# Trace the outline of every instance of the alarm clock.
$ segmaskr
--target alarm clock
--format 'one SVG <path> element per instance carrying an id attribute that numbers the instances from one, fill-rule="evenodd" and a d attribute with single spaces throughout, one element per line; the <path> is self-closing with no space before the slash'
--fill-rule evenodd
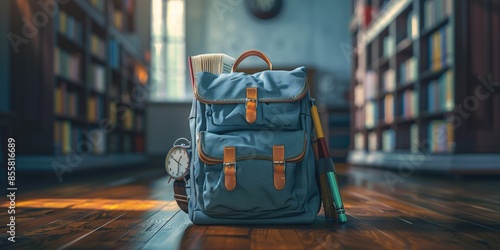
<path id="1" fill-rule="evenodd" d="M 191 145 L 190 141 L 184 138 L 178 138 L 174 143 L 173 147 L 169 151 L 166 158 L 165 163 L 166 170 L 171 179 L 178 180 L 187 179 L 185 178 L 188 173 L 190 161 L 190 154 L 188 151 Z M 188 144 L 183 143 L 179 145 L 176 144 L 184 139 Z"/>

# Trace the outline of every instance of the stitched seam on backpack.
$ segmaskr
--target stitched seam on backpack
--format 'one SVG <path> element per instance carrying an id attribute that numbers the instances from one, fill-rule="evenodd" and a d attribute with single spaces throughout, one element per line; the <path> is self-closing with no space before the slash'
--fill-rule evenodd
<path id="1" fill-rule="evenodd" d="M 302 89 L 296 94 L 286 98 L 264 98 L 258 99 L 258 101 L 263 102 L 281 102 L 295 99 L 303 95 L 305 96 L 305 92 L 307 92 L 307 76 L 302 83 Z M 211 99 L 207 99 L 207 97 L 200 95 L 198 89 L 199 84 L 197 84 L 196 87 L 195 95 L 198 100 L 202 102 L 204 101 L 207 102 L 230 102 L 245 103 L 246 99 L 239 98 L 237 99 L 221 99 L 215 100 Z"/>
<path id="2" fill-rule="evenodd" d="M 272 161 L 272 154 L 268 154 L 270 155 L 249 155 L 237 156 L 236 159 L 239 160 L 267 160 Z M 203 145 L 207 143 L 204 143 L 205 133 L 200 133 L 200 148 L 202 152 L 205 157 L 212 158 L 216 158 L 217 161 L 222 161 L 223 160 L 218 158 L 223 158 L 223 155 L 214 155 L 207 152 L 206 151 L 203 146 Z M 295 155 L 290 156 L 286 157 L 286 161 L 297 157 L 304 153 L 305 149 L 303 148 L 301 152 Z M 306 144 L 305 141 L 304 144 Z M 306 147 L 306 145 L 303 146 Z"/>

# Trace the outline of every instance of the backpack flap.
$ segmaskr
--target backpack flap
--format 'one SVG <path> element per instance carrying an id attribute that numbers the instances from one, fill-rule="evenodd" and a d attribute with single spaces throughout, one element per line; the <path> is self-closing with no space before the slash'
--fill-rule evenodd
<path id="1" fill-rule="evenodd" d="M 292 71 L 265 71 L 251 75 L 240 73 L 222 74 L 218 75 L 204 72 L 198 74 L 198 81 L 194 89 L 197 100 L 201 103 L 206 105 L 207 125 L 209 131 L 221 132 L 249 128 L 258 129 L 263 127 L 281 130 L 291 130 L 298 129 L 297 125 L 300 114 L 300 107 L 297 103 L 307 95 L 307 71 L 305 67 L 300 67 Z"/>

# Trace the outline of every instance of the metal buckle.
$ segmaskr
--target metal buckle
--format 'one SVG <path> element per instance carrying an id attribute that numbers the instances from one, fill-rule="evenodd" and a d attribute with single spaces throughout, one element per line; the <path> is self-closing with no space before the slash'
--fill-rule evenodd
<path id="1" fill-rule="evenodd" d="M 224 168 L 226 167 L 230 168 L 232 167 L 234 168 L 234 172 L 236 175 L 236 162 L 224 162 L 223 164 Z"/>
<path id="2" fill-rule="evenodd" d="M 285 161 L 273 161 L 273 164 L 283 164 L 283 170 L 286 171 L 286 166 Z"/>
<path id="3" fill-rule="evenodd" d="M 246 98 L 245 107 L 246 108 L 247 108 L 247 104 L 250 102 L 254 102 L 255 104 L 256 109 L 258 105 L 258 99 L 254 98 Z"/>

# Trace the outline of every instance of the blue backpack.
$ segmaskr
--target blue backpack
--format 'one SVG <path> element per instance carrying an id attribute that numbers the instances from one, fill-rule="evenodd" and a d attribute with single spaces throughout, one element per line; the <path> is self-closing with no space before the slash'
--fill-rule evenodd
<path id="1" fill-rule="evenodd" d="M 194 98 L 189 120 L 192 139 L 192 155 L 188 193 L 189 218 L 196 224 L 275 224 L 310 223 L 315 219 L 320 207 L 320 196 L 316 179 L 315 157 L 312 146 L 313 141 L 310 99 L 307 82 L 307 71 L 305 67 L 300 67 L 291 71 L 269 70 L 250 75 L 243 73 L 230 73 L 214 74 L 206 72 L 198 73 L 194 87 Z M 257 51 L 250 51 L 240 56 L 234 65 L 233 70 L 244 59 L 249 56 L 258 56 L 265 60 L 271 68 L 271 64 L 265 55 Z"/>

